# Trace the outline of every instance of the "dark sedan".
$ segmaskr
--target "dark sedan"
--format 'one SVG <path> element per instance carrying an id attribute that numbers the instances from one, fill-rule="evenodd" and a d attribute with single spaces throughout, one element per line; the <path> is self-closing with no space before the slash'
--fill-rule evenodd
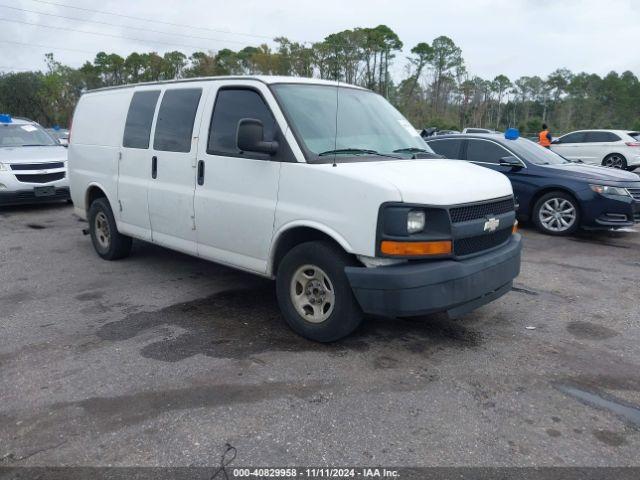
<path id="1" fill-rule="evenodd" d="M 580 227 L 587 229 L 614 229 L 632 226 L 640 221 L 640 178 L 633 173 L 597 166 L 592 166 L 569 161 L 555 153 L 524 138 L 507 139 L 504 135 L 490 134 L 463 134 L 424 139 L 435 152 L 448 158 L 466 160 L 503 173 L 510 179 L 519 205 L 518 216 L 523 219 L 531 219 L 541 231 L 554 235 L 565 235 L 573 233 Z"/>

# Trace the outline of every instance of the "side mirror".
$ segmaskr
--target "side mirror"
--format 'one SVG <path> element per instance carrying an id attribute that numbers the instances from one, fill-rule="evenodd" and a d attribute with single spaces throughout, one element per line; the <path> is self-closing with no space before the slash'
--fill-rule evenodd
<path id="1" fill-rule="evenodd" d="M 499 159 L 499 165 L 501 166 L 510 167 L 515 170 L 516 169 L 520 169 L 524 166 L 523 165 L 519 159 L 513 156 L 507 156 Z"/>
<path id="2" fill-rule="evenodd" d="M 561 143 L 559 141 L 559 139 L 555 138 L 557 139 L 552 139 L 551 144 L 557 144 Z"/>
<path id="3" fill-rule="evenodd" d="M 236 140 L 238 149 L 243 151 L 263 153 L 271 155 L 275 154 L 279 146 L 277 141 L 264 141 L 264 127 L 262 122 L 258 119 L 246 118 L 240 120 L 238 123 Z"/>

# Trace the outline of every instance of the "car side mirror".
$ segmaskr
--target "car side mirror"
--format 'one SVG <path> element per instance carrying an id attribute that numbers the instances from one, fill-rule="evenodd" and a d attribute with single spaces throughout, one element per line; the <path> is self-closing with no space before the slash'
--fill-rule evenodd
<path id="1" fill-rule="evenodd" d="M 279 146 L 277 141 L 264 141 L 264 125 L 259 119 L 245 118 L 238 121 L 236 140 L 238 149 L 243 151 L 263 153 L 271 155 L 275 154 Z"/>
<path id="2" fill-rule="evenodd" d="M 499 163 L 500 166 L 510 167 L 515 170 L 516 169 L 521 169 L 523 166 L 520 160 L 517 158 L 513 156 L 508 156 L 500 158 Z"/>
<path id="3" fill-rule="evenodd" d="M 551 142 L 551 144 L 558 144 L 560 143 L 559 140 L 560 139 L 553 139 Z"/>

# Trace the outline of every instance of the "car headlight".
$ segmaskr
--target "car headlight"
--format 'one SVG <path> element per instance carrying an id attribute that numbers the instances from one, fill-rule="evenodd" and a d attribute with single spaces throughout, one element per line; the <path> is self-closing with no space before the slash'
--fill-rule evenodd
<path id="1" fill-rule="evenodd" d="M 597 193 L 605 195 L 631 196 L 625 188 L 618 187 L 605 185 L 604 185 L 590 185 L 591 190 Z"/>
<path id="2" fill-rule="evenodd" d="M 410 234 L 416 233 L 424 230 L 425 226 L 425 212 L 422 210 L 412 210 L 408 212 L 407 219 L 407 232 Z"/>

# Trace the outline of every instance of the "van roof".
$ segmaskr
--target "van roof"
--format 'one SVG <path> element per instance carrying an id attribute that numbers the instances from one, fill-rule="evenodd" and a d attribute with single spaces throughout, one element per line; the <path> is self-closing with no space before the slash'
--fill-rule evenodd
<path id="1" fill-rule="evenodd" d="M 266 84 L 289 83 L 310 84 L 350 87 L 365 90 L 364 88 L 342 82 L 312 78 L 287 76 L 251 75 L 235 76 L 221 76 L 199 77 L 180 79 L 156 81 L 152 82 L 144 82 L 106 87 L 90 90 L 87 93 L 97 92 L 109 90 L 132 88 L 140 86 L 157 85 L 180 83 L 225 80 L 252 80 L 259 81 Z"/>

